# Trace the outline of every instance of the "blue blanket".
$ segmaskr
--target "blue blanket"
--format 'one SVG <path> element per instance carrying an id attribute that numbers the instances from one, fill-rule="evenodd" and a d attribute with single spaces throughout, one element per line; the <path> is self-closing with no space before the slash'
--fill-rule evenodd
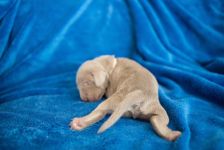
<path id="1" fill-rule="evenodd" d="M 83 149 L 198 149 L 224 149 L 224 0 L 190 0 L 186 1 L 172 0 L 157 1 L 135 0 L 69 0 L 65 1 L 59 0 L 2 0 L 0 4 L 0 149 Z M 182 131 L 182 135 L 176 142 L 169 142 L 161 138 L 154 132 L 150 123 L 144 121 L 127 118 L 122 118 L 111 128 L 103 134 L 96 134 L 99 127 L 108 117 L 86 129 L 81 132 L 71 131 L 68 126 L 70 121 L 73 117 L 85 115 L 95 108 L 101 101 L 89 103 L 81 102 L 75 82 L 75 73 L 80 65 L 86 60 L 105 54 L 113 54 L 118 57 L 128 57 L 134 59 L 152 72 L 159 81 L 159 95 L 161 103 L 167 111 L 170 118 L 169 128 Z"/>

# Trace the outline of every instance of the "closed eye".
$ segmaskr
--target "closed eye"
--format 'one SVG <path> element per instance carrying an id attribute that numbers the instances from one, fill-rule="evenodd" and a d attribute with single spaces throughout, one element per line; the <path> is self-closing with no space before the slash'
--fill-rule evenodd
<path id="1" fill-rule="evenodd" d="M 94 84 L 92 81 L 83 81 L 82 84 L 84 86 L 90 86 Z"/>

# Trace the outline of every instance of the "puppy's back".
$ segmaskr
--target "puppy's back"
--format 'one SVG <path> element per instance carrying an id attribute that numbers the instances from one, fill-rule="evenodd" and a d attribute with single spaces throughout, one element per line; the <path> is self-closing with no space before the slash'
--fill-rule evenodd
<path id="1" fill-rule="evenodd" d="M 114 89 L 112 90 L 116 90 L 120 85 L 127 86 L 126 88 L 130 90 L 126 91 L 129 92 L 138 89 L 144 90 L 146 92 L 151 89 L 153 88 L 153 89 L 157 90 L 158 86 L 158 84 L 154 76 L 146 69 L 142 66 L 136 62 L 127 58 L 117 58 L 117 64 L 112 73 L 110 79 L 111 83 L 110 87 Z M 122 85 L 125 84 L 127 85 Z"/>

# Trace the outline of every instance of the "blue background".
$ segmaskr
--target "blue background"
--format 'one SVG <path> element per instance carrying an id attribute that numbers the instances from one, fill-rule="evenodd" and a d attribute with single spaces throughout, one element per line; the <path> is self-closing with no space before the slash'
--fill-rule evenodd
<path id="1" fill-rule="evenodd" d="M 152 1 L 140 0 L 77 0 L 73 1 L 67 0 L 1 0 L 0 5 L 0 149 L 105 149 L 199 149 L 224 149 L 224 0 L 188 0 L 184 1 L 172 0 L 156 0 Z M 80 132 L 70 131 L 68 124 L 73 117 L 85 115 L 95 108 L 101 102 L 86 103 L 81 101 L 75 83 L 75 73 L 80 65 L 84 61 L 105 54 L 113 54 L 134 59 L 151 71 L 157 78 L 160 86 L 159 91 L 160 100 L 170 116 L 170 128 L 182 131 L 182 135 L 176 142 L 169 142 L 157 136 L 148 122 L 124 118 L 120 119 L 115 125 L 103 134 L 97 135 L 96 132 L 105 119 Z"/>

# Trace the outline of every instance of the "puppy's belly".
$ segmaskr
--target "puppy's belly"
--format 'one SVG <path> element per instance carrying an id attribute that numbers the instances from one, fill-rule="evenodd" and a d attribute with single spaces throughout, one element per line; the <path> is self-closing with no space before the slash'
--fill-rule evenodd
<path id="1" fill-rule="evenodd" d="M 143 114 L 140 110 L 140 106 L 138 106 L 137 110 L 136 108 L 128 111 L 124 113 L 123 117 L 131 117 L 135 119 L 138 118 L 138 119 L 149 120 L 152 115 L 153 114 Z"/>
<path id="2" fill-rule="evenodd" d="M 124 113 L 123 117 L 131 118 L 136 119 L 136 118 L 144 120 L 149 120 L 152 115 L 152 114 L 145 115 L 141 114 L 132 114 L 131 112 L 128 112 Z"/>

